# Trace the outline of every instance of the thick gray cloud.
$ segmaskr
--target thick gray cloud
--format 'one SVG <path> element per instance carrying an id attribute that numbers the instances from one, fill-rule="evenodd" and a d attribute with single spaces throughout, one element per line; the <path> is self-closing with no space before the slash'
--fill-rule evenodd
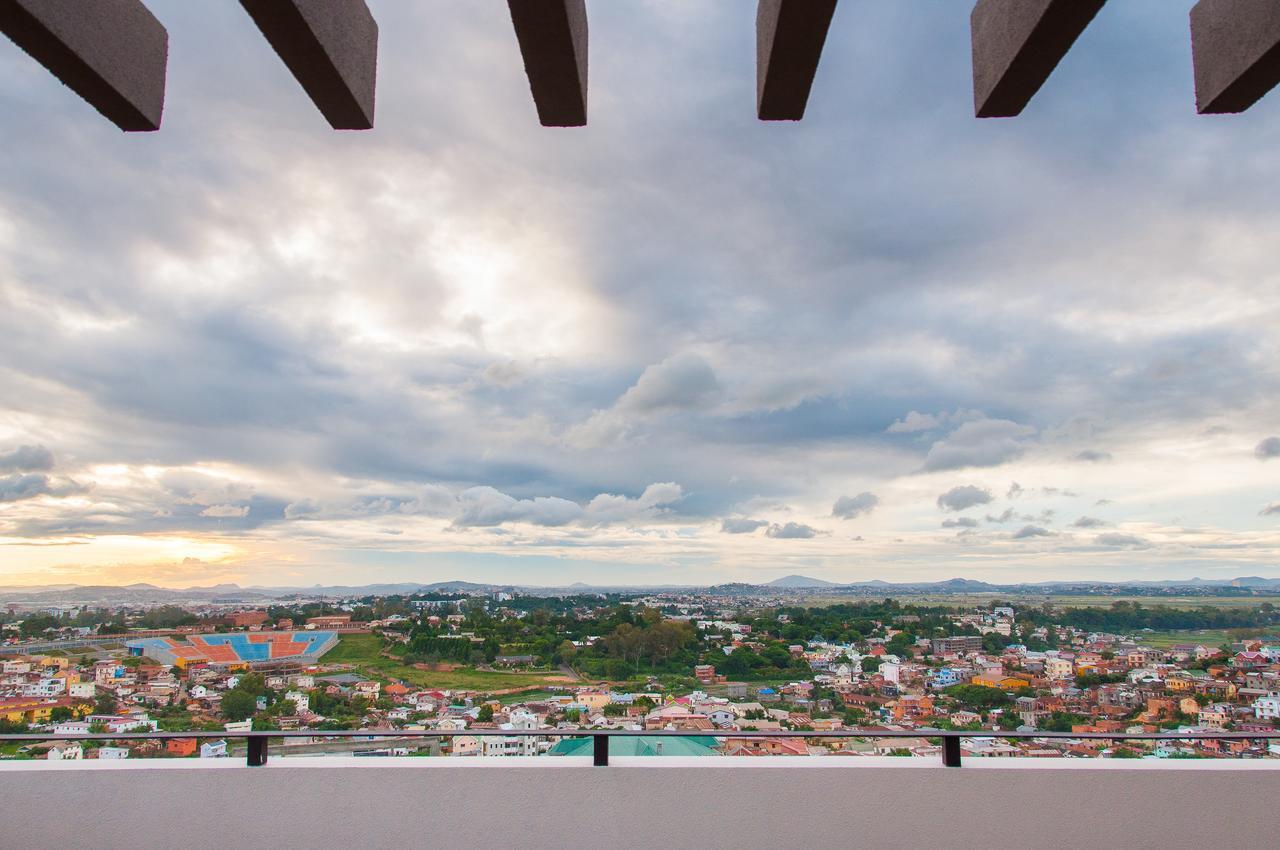
<path id="1" fill-rule="evenodd" d="M 72 479 L 52 476 L 41 473 L 18 473 L 6 476 L 0 476 L 0 502 L 14 502 L 27 500 L 42 496 L 50 496 L 56 498 L 63 498 L 86 492 L 87 488 L 81 485 Z"/>
<path id="2" fill-rule="evenodd" d="M 1267 516 L 1276 515 L 1280 515 L 1280 502 L 1275 502 L 1264 507 L 1260 513 L 1260 515 Z"/>
<path id="3" fill-rule="evenodd" d="M 1102 527 L 1108 525 L 1106 521 L 1101 519 L 1087 516 L 1081 516 L 1071 524 L 1073 528 L 1088 529 Z"/>
<path id="4" fill-rule="evenodd" d="M 747 534 L 752 533 L 761 528 L 770 525 L 767 521 L 745 518 L 725 518 L 721 524 L 721 532 L 729 534 Z"/>
<path id="5" fill-rule="evenodd" d="M 1027 525 L 1020 529 L 1012 535 L 1012 539 L 1019 540 L 1054 536 L 1054 532 L 1039 526 Z"/>
<path id="6" fill-rule="evenodd" d="M 28 472 L 51 471 L 54 467 L 54 457 L 51 451 L 43 446 L 22 445 L 13 450 L 0 454 L 0 472 Z"/>
<path id="7" fill-rule="evenodd" d="M 973 507 L 991 503 L 994 497 L 989 490 L 975 485 L 960 485 L 951 489 L 937 497 L 937 504 L 940 509 L 948 511 L 962 511 Z"/>
<path id="8" fill-rule="evenodd" d="M 794 522 L 787 522 L 783 524 L 773 524 L 768 527 L 766 534 L 769 538 L 784 539 L 810 539 L 816 537 L 820 532 L 816 529 L 808 525 Z"/>
<path id="9" fill-rule="evenodd" d="M 784 127 L 756 122 L 742 59 L 754 22 L 733 4 L 598 4 L 592 22 L 612 47 L 593 67 L 591 128 L 567 134 L 540 129 L 503 5 L 381 3 L 379 130 L 333 135 L 238 5 L 152 0 L 175 45 L 165 130 L 147 137 L 119 134 L 18 50 L 0 52 L 0 112 L 9 117 L 0 177 L 0 364 L 0 459 L 34 446 L 0 474 L 22 506 L 0 516 L 0 534 L 254 533 L 286 547 L 308 535 L 350 535 L 350 552 L 398 531 L 427 548 L 520 538 L 526 525 L 599 540 L 634 524 L 645 539 L 663 539 L 678 522 L 710 534 L 715 544 L 683 538 L 647 560 L 731 572 L 741 560 L 706 553 L 750 542 L 717 537 L 726 515 L 821 524 L 832 494 L 852 479 L 881 496 L 877 561 L 932 570 L 931 556 L 905 554 L 915 533 L 937 536 L 926 509 L 936 471 L 1027 464 L 1007 474 L 1145 505 L 1169 483 L 1140 466 L 1156 444 L 1191 459 L 1182 441 L 1229 422 L 1233 434 L 1272 434 L 1280 395 L 1280 300 L 1269 280 L 1280 157 L 1267 141 L 1280 131 L 1280 111 L 1260 108 L 1224 124 L 1188 109 L 1185 14 L 1153 0 L 1118 5 L 1089 32 L 1020 120 L 982 123 L 971 116 L 966 4 L 865 3 L 856 26 L 834 25 L 805 123 Z M 1250 530 L 1260 486 L 1255 481 L 1222 500 L 1222 535 Z M 96 481 L 91 500 L 55 500 L 73 481 Z M 329 540 L 293 563 L 350 557 Z M 1167 499 L 1133 522 L 1183 512 Z M 873 67 L 881 84 L 845 86 Z M 443 36 L 422 52 L 422 32 Z"/>
<path id="10" fill-rule="evenodd" d="M 1280 457 L 1280 436 L 1272 436 L 1261 441 L 1255 448 L 1255 456 L 1261 460 L 1265 460 L 1273 458 Z"/>
<path id="11" fill-rule="evenodd" d="M 978 520 L 970 517 L 957 517 L 942 521 L 942 528 L 964 528 L 969 529 L 978 527 L 980 524 Z"/>
<path id="12" fill-rule="evenodd" d="M 0 502 L 11 502 L 34 498 L 38 496 L 48 494 L 51 490 L 51 482 L 49 476 L 41 474 L 15 474 L 0 478 Z"/>
<path id="13" fill-rule="evenodd" d="M 881 503 L 879 497 L 869 492 L 863 492 L 854 497 L 842 496 L 834 503 L 831 516 L 844 519 L 853 519 L 871 512 Z"/>

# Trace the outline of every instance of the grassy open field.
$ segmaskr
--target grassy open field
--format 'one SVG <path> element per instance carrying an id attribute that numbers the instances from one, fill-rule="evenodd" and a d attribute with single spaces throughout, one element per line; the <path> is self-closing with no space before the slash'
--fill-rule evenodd
<path id="1" fill-rule="evenodd" d="M 1236 639 L 1224 631 L 1212 630 L 1184 630 L 1174 631 L 1141 632 L 1135 636 L 1142 645 L 1158 649 L 1167 649 L 1175 644 L 1183 643 L 1190 644 L 1201 644 L 1214 648 L 1230 643 Z"/>
<path id="2" fill-rule="evenodd" d="M 491 693 L 516 689 L 521 690 L 571 684 L 568 678 L 558 673 L 544 672 L 529 673 L 479 670 L 469 667 L 459 667 L 449 670 L 423 670 L 382 655 L 380 638 L 374 635 L 360 634 L 340 635 L 339 644 L 322 658 L 324 664 L 350 664 L 372 675 L 402 680 L 412 685 L 447 690 L 473 690 Z"/>
<path id="3" fill-rule="evenodd" d="M 1182 643 L 1203 644 L 1214 648 L 1229 644 L 1240 638 L 1228 631 L 1214 630 L 1182 630 L 1180 631 L 1161 631 L 1140 633 L 1136 636 L 1142 644 L 1159 649 L 1165 649 L 1175 644 Z M 1238 634 L 1243 633 L 1249 637 L 1269 638 L 1273 641 L 1280 642 L 1280 634 L 1247 630 L 1231 630 Z"/>

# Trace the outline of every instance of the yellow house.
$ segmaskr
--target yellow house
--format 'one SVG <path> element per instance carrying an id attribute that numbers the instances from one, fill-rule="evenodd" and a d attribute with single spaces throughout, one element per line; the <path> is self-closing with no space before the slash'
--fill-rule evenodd
<path id="1" fill-rule="evenodd" d="M 575 694 L 575 701 L 583 705 L 591 712 L 597 712 L 603 710 L 604 707 L 612 702 L 612 694 L 607 691 L 582 691 Z"/>
<path id="2" fill-rule="evenodd" d="M 66 670 L 70 665 L 70 658 L 57 656 L 38 656 L 35 660 L 38 665 L 45 667 L 55 667 L 61 670 Z"/>
<path id="3" fill-rule="evenodd" d="M 49 720 L 54 709 L 60 707 L 69 708 L 75 716 L 81 717 L 90 714 L 94 711 L 94 704 L 86 702 L 73 702 L 65 699 L 53 700 L 45 698 L 16 697 L 0 699 L 0 721 L 31 724 L 45 722 Z"/>
<path id="4" fill-rule="evenodd" d="M 1004 690 L 1025 688 L 1029 687 L 1029 683 L 1022 679 L 1007 676 L 989 675 L 975 676 L 971 681 L 971 684 L 986 687 Z"/>

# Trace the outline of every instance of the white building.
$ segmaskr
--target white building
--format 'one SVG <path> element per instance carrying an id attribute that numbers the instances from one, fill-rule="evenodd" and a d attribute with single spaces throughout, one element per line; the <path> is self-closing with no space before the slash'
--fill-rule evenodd
<path id="1" fill-rule="evenodd" d="M 200 758 L 220 758 L 227 757 L 227 744 L 225 740 L 201 743 L 200 750 Z"/>
<path id="2" fill-rule="evenodd" d="M 51 747 L 48 751 L 47 756 L 48 760 L 83 760 L 83 750 L 80 742 L 59 742 Z"/>
<path id="3" fill-rule="evenodd" d="M 285 694 L 284 699 L 291 701 L 295 704 L 295 713 L 300 714 L 309 712 L 309 696 L 306 692 L 297 690 L 291 690 Z"/>
<path id="4" fill-rule="evenodd" d="M 480 755 L 485 756 L 534 756 L 538 754 L 537 740 L 532 736 L 511 736 L 491 737 L 487 736 L 480 739 Z M 510 724 L 504 724 L 504 729 Z"/>
<path id="5" fill-rule="evenodd" d="M 65 689 L 65 680 L 56 678 L 42 678 L 37 681 L 24 683 L 19 688 L 19 695 L 26 697 L 54 697 L 63 693 Z"/>
<path id="6" fill-rule="evenodd" d="M 99 760 L 118 760 L 130 758 L 130 752 L 128 748 L 124 747 L 101 747 L 97 752 Z"/>
<path id="7" fill-rule="evenodd" d="M 96 694 L 96 684 L 93 682 L 78 682 L 68 685 L 68 695 L 73 698 L 82 699 L 94 699 Z"/>
<path id="8" fill-rule="evenodd" d="M 1280 696 L 1270 696 L 1257 699 L 1253 704 L 1255 714 L 1258 719 L 1280 719 Z"/>

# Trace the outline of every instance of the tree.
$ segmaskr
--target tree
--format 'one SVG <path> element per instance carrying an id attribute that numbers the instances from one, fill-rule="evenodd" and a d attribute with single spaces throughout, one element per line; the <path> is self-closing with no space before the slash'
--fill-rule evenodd
<path id="1" fill-rule="evenodd" d="M 54 629 L 58 628 L 59 624 L 58 620 L 54 617 L 47 615 L 30 616 L 23 620 L 20 627 L 21 634 L 26 637 L 32 637 L 43 633 L 48 629 Z"/>
<path id="2" fill-rule="evenodd" d="M 946 695 L 968 708 L 979 709 L 989 709 L 1010 704 L 1013 700 L 1007 693 L 998 689 L 974 685 L 957 685 L 947 689 Z"/>
<path id="3" fill-rule="evenodd" d="M 493 721 L 494 713 L 492 706 L 488 704 L 484 704 L 479 709 L 476 722 L 489 723 Z"/>
<path id="4" fill-rule="evenodd" d="M 559 645 L 555 653 L 561 660 L 564 664 L 572 664 L 578 652 L 577 648 L 571 640 L 564 640 Z"/>
<path id="5" fill-rule="evenodd" d="M 74 715 L 71 709 L 65 706 L 57 706 L 50 712 L 50 721 L 57 723 L 65 722 L 73 719 Z"/>
<path id="6" fill-rule="evenodd" d="M 94 713 L 100 715 L 113 715 L 117 708 L 117 701 L 115 695 L 109 691 L 102 691 L 96 696 Z"/>
<path id="7" fill-rule="evenodd" d="M 221 711 L 224 717 L 231 721 L 242 721 L 252 716 L 256 711 L 256 697 L 243 690 L 236 688 L 224 693 L 221 704 Z"/>

